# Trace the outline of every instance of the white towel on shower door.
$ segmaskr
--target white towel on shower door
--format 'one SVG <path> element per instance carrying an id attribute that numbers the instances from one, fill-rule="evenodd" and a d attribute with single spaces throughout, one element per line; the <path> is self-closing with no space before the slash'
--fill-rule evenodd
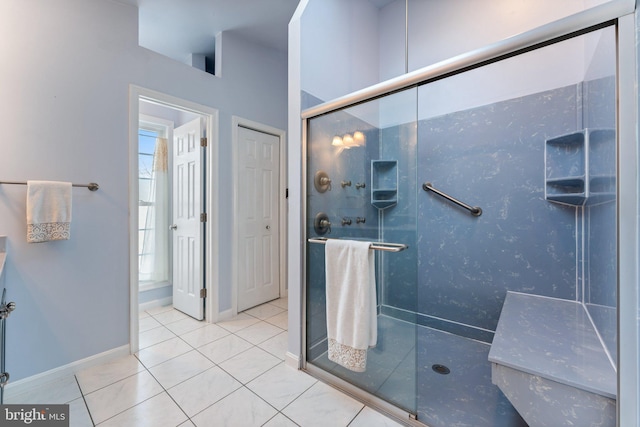
<path id="1" fill-rule="evenodd" d="M 58 240 L 68 240 L 70 235 L 72 184 L 68 182 L 42 181 L 27 181 L 27 201 L 26 205 L 27 227 L 27 242 L 34 243 Z"/>
<path id="2" fill-rule="evenodd" d="M 377 337 L 375 264 L 375 255 L 370 248 L 371 242 L 334 239 L 327 239 L 325 251 L 327 328 L 328 342 L 328 355 L 329 359 L 353 371 L 364 372 L 366 368 L 367 349 L 376 345 Z"/>

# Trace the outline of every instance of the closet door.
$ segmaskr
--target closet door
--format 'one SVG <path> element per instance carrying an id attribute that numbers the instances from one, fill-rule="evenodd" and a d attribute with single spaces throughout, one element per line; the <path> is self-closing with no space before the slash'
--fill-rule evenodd
<path id="1" fill-rule="evenodd" d="M 239 208 L 238 227 L 239 231 L 238 254 L 238 312 L 278 298 L 280 290 L 279 257 L 279 202 L 278 198 L 280 167 L 280 137 L 238 126 L 238 155 Z"/>

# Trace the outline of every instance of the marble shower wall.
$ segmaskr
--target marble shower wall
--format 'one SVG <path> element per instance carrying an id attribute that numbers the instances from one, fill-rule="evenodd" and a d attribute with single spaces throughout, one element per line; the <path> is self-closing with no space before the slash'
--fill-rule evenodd
<path id="1" fill-rule="evenodd" d="M 419 249 L 417 243 L 417 206 L 416 193 L 418 189 L 418 184 L 416 176 L 417 166 L 416 148 L 417 138 L 417 124 L 413 122 L 381 130 L 380 151 L 380 159 L 397 160 L 399 173 L 398 182 L 398 204 L 381 211 L 381 217 L 382 239 L 387 242 L 404 244 L 408 246 L 406 250 L 396 253 L 379 253 L 382 267 L 381 282 L 383 313 L 415 323 L 415 314 L 418 310 L 417 299 L 417 281 L 418 255 Z"/>
<path id="2" fill-rule="evenodd" d="M 545 158 L 545 139 L 577 131 L 577 86 L 571 86 L 419 121 L 418 178 L 420 182 L 430 181 L 436 187 L 473 206 L 481 206 L 483 215 L 478 218 L 430 193 L 419 193 L 419 311 L 427 325 L 489 342 L 496 327 L 507 290 L 517 291 L 573 300 L 577 299 L 576 268 L 576 208 L 547 202 L 544 196 Z"/>
<path id="3" fill-rule="evenodd" d="M 611 127 L 615 109 L 611 87 L 613 77 L 548 91 L 419 121 L 418 136 L 418 183 L 430 182 L 437 188 L 469 204 L 483 208 L 483 216 L 475 217 L 433 194 L 420 191 L 418 197 L 418 323 L 490 343 L 508 290 L 592 303 L 601 319 L 611 313 L 600 309 L 600 305 L 615 307 L 615 202 L 585 208 L 549 203 L 544 196 L 545 159 L 544 155 L 545 140 L 587 127 Z M 608 331 L 612 325 L 603 318 L 600 329 Z M 587 234 L 582 236 L 583 220 Z"/>
<path id="4" fill-rule="evenodd" d="M 380 129 L 344 110 L 311 120 L 307 157 L 307 236 L 314 236 L 313 219 L 318 212 L 328 213 L 333 229 L 327 237 L 373 239 L 409 244 L 409 249 L 400 253 L 377 253 L 379 298 L 383 313 L 434 328 L 491 343 L 507 290 L 581 301 L 586 304 L 611 353 L 615 355 L 616 247 L 615 201 L 584 207 L 562 205 L 544 200 L 545 140 L 585 128 L 615 128 L 615 79 L 611 77 L 556 89 L 467 110 Z M 308 344 L 321 342 L 325 335 L 324 246 L 309 244 L 307 270 Z M 370 165 L 372 159 L 398 160 L 398 204 L 380 211 L 370 205 Z M 430 182 L 436 187 L 469 204 L 483 207 L 483 216 L 475 217 L 421 187 L 423 182 Z M 332 137 L 355 131 L 365 132 L 367 146 L 339 152 L 330 144 Z M 322 194 L 313 187 L 313 177 L 318 170 L 324 170 L 332 180 L 332 189 Z M 352 226 L 340 226 L 341 218 L 352 218 Z M 366 189 L 355 190 L 355 182 L 365 182 Z M 366 224 L 355 224 L 355 217 L 366 217 Z M 350 180 L 353 185 L 341 188 L 341 180 Z M 615 167 L 615 159 L 604 158 L 604 162 Z M 615 149 L 604 154 L 615 156 Z M 428 96 L 419 88 L 419 96 Z"/>
<path id="5" fill-rule="evenodd" d="M 310 126 L 307 145 L 307 193 L 306 232 L 308 237 L 320 237 L 378 240 L 378 211 L 369 203 L 370 175 L 370 167 L 371 159 L 378 159 L 379 129 L 344 110 L 312 119 Z M 306 263 L 307 277 L 307 344 L 310 359 L 326 350 L 326 313 L 324 245 L 307 243 L 307 259 Z M 341 150 L 331 145 L 333 137 L 352 133 L 356 131 L 363 132 L 366 138 L 366 146 Z M 318 234 L 314 228 L 314 219 L 319 212 L 326 213 L 331 223 L 331 231 L 325 234 Z M 319 171 L 325 171 L 331 181 L 331 188 L 323 192 L 317 190 L 314 185 L 314 176 Z M 341 225 L 342 219 L 351 219 L 351 225 Z M 356 189 L 355 184 L 365 182 L 365 188 Z M 366 218 L 366 222 L 357 224 L 356 217 Z M 350 186 L 342 186 L 341 181 L 352 181 Z"/>

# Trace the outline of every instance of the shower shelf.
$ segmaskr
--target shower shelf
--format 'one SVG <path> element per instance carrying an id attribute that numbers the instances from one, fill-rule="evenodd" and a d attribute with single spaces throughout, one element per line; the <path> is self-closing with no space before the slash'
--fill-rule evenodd
<path id="1" fill-rule="evenodd" d="M 397 204 L 397 185 L 398 181 L 397 160 L 371 160 L 371 204 L 378 209 L 384 209 L 393 206 Z"/>
<path id="2" fill-rule="evenodd" d="M 545 148 L 545 197 L 548 201 L 575 206 L 592 205 L 599 204 L 614 200 L 616 195 L 615 160 L 615 129 L 584 129 L 579 131 L 546 140 Z"/>

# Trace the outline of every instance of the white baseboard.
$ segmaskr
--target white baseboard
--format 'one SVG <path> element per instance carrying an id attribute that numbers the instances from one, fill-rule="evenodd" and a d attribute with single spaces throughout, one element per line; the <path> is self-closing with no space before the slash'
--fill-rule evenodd
<path id="1" fill-rule="evenodd" d="M 33 388 L 42 384 L 54 381 L 66 376 L 73 375 L 85 369 L 111 361 L 126 356 L 130 354 L 130 350 L 129 343 L 120 347 L 79 360 L 66 365 L 25 378 L 15 381 L 10 381 L 5 387 L 5 391 L 12 396 L 18 395 L 29 391 Z"/>
<path id="2" fill-rule="evenodd" d="M 233 316 L 234 318 L 234 314 L 232 309 L 229 309 L 218 313 L 218 318 L 217 320 L 218 322 L 227 320 L 232 318 Z"/>
<path id="3" fill-rule="evenodd" d="M 287 351 L 287 352 L 285 356 L 285 361 L 286 365 L 297 370 L 301 369 L 300 362 L 300 357 L 295 355 L 292 353 Z"/>
<path id="4" fill-rule="evenodd" d="M 163 306 L 170 305 L 173 303 L 173 299 L 171 295 L 170 297 L 167 297 L 151 301 L 145 303 L 139 304 L 139 311 L 143 311 Z"/>

